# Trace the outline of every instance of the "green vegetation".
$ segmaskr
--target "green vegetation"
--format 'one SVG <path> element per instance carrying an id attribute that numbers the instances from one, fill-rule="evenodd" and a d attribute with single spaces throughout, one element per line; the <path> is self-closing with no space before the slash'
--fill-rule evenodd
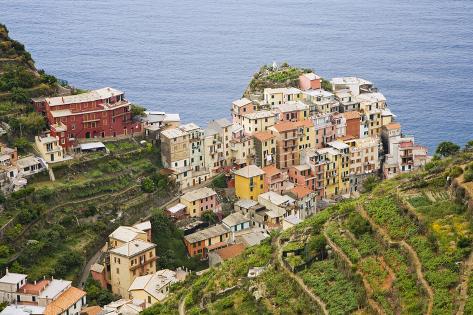
<path id="1" fill-rule="evenodd" d="M 446 157 L 451 156 L 459 152 L 460 148 L 458 145 L 448 141 L 444 141 L 446 142 L 442 142 L 437 146 L 436 153 L 440 155 L 441 156 Z"/>
<path id="2" fill-rule="evenodd" d="M 120 297 L 112 293 L 108 290 L 102 288 L 98 282 L 89 277 L 86 282 L 84 288 L 87 293 L 87 302 L 89 306 L 98 305 L 103 306 L 112 302 L 113 301 L 120 299 Z"/>
<path id="3" fill-rule="evenodd" d="M 154 209 L 151 217 L 153 241 L 157 245 L 159 256 L 159 258 L 157 262 L 159 269 L 175 269 L 182 266 L 194 271 L 203 270 L 208 264 L 205 262 L 200 261 L 199 257 L 187 258 L 187 252 L 184 244 L 182 240 L 184 235 L 164 213 L 161 209 Z"/>

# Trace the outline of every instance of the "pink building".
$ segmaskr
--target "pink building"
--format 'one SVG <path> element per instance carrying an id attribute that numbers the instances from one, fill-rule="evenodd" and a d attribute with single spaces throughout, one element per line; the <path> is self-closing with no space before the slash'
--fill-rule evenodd
<path id="1" fill-rule="evenodd" d="M 315 148 L 319 149 L 326 147 L 326 144 L 335 140 L 337 132 L 334 120 L 332 114 L 323 114 L 317 116 L 313 119 L 315 130 Z"/>
<path id="2" fill-rule="evenodd" d="M 321 77 L 313 73 L 305 73 L 299 76 L 299 86 L 301 90 L 307 90 L 311 89 L 313 90 L 322 88 L 321 87 Z"/>
<path id="3" fill-rule="evenodd" d="M 253 104 L 250 100 L 246 98 L 241 98 L 243 99 L 235 100 L 232 104 L 232 119 L 233 123 L 240 123 L 241 125 L 241 119 L 242 115 L 250 113 L 256 111 L 256 105 Z"/>
<path id="4" fill-rule="evenodd" d="M 288 171 L 289 179 L 295 186 L 303 186 L 315 192 L 318 200 L 324 195 L 324 180 L 323 178 L 324 168 L 322 163 L 313 162 L 315 163 L 307 164 L 297 165 L 290 167 Z"/>
<path id="5" fill-rule="evenodd" d="M 265 183 L 268 190 L 282 194 L 283 191 L 288 189 L 288 183 L 289 185 L 287 173 L 280 170 L 274 165 L 270 165 L 261 169 L 265 172 Z"/>

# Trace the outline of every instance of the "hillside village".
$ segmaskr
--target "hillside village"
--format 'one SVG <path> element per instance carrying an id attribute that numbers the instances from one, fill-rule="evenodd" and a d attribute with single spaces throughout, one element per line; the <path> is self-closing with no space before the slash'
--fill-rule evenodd
<path id="1" fill-rule="evenodd" d="M 139 110 L 126 99 L 124 92 L 109 87 L 73 95 L 34 97 L 31 101 L 34 111 L 45 118 L 49 129 L 34 137 L 34 154 L 19 159 L 15 148 L 2 147 L 3 193 L 19 192 L 27 183 L 28 176 L 48 170 L 50 181 L 55 181 L 54 168 L 88 155 L 109 155 L 108 142 L 130 139 L 143 145 L 158 146 L 162 167 L 158 172 L 174 183 L 179 195 L 165 207 L 165 213 L 183 232 L 183 241 L 188 256 L 207 261 L 209 267 L 215 266 L 270 238 L 271 232 L 289 229 L 340 200 L 360 196 L 365 181 L 375 182 L 381 178 L 387 179 L 419 169 L 430 160 L 426 148 L 415 143 L 413 137 L 404 136 L 384 97 L 370 81 L 354 77 L 333 78 L 329 83 L 313 72 L 275 64 L 263 67 L 254 77 L 244 97 L 230 104 L 231 117 L 213 120 L 204 128 L 194 123 L 181 123 L 179 114 Z M 191 271 L 184 268 L 157 270 L 160 250 L 152 240 L 150 221 L 143 221 L 131 226 L 119 226 L 110 234 L 106 243 L 88 267 L 92 279 L 121 298 L 114 311 L 120 313 L 122 308 L 137 313 L 165 299 L 172 284 L 186 279 Z M 24 300 L 20 296 L 15 310 L 8 308 L 8 314 L 30 311 L 20 306 Z M 7 272 L 5 281 L 11 278 L 24 279 L 25 275 Z M 108 304 L 103 311 L 114 308 Z"/>

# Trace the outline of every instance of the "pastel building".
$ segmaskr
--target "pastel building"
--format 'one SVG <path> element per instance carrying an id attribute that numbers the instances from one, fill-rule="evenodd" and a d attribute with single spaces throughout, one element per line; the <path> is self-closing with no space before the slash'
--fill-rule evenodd
<path id="1" fill-rule="evenodd" d="M 273 111 L 265 110 L 261 110 L 263 111 L 258 111 L 243 115 L 242 118 L 241 124 L 246 135 L 251 135 L 255 133 L 262 131 L 266 131 L 272 126 L 276 123 L 276 116 Z"/>
<path id="2" fill-rule="evenodd" d="M 203 187 L 198 189 L 192 190 L 184 194 L 180 199 L 180 203 L 186 207 L 187 215 L 191 217 L 200 217 L 204 211 L 211 211 L 216 213 L 221 212 L 221 206 L 217 198 L 217 193 L 212 189 L 207 187 Z"/>
<path id="3" fill-rule="evenodd" d="M 301 101 L 292 101 L 274 106 L 274 110 L 276 114 L 279 121 L 300 121 L 305 120 L 309 118 L 309 106 Z"/>
<path id="4" fill-rule="evenodd" d="M 235 194 L 238 199 L 245 199 L 256 200 L 259 195 L 263 193 L 267 190 L 265 183 L 265 174 L 263 170 L 255 165 L 249 165 L 245 167 L 238 170 L 234 171 L 235 181 Z"/>
<path id="5" fill-rule="evenodd" d="M 321 87 L 321 81 L 322 81 L 321 77 L 312 72 L 310 73 L 304 73 L 299 76 L 299 85 L 300 89 L 304 91 L 307 90 L 313 90 L 320 89 Z"/>
<path id="6" fill-rule="evenodd" d="M 192 257 L 196 256 L 200 256 L 205 259 L 208 257 L 208 253 L 221 248 L 226 247 L 231 239 L 231 232 L 226 226 L 222 224 L 216 225 L 188 235 L 184 236 L 184 242 L 187 249 L 188 254 Z"/>
<path id="7" fill-rule="evenodd" d="M 255 164 L 259 167 L 265 167 L 275 163 L 276 151 L 276 136 L 269 131 L 262 131 L 253 134 L 255 155 Z"/>
<path id="8" fill-rule="evenodd" d="M 326 144 L 336 139 L 336 132 L 335 125 L 333 119 L 333 114 L 320 114 L 313 117 L 313 121 L 315 132 L 315 148 L 322 148 L 326 146 Z"/>
<path id="9" fill-rule="evenodd" d="M 310 111 L 311 115 L 320 114 L 334 113 L 339 111 L 339 105 L 340 105 L 338 101 L 335 97 L 333 93 L 326 91 L 322 89 L 318 89 L 316 90 L 309 90 L 303 92 L 303 96 L 304 102 L 306 102 L 309 106 Z"/>
<path id="10" fill-rule="evenodd" d="M 265 174 L 265 185 L 269 191 L 273 191 L 282 194 L 282 192 L 290 188 L 291 186 L 288 180 L 288 176 L 286 171 L 283 171 L 279 169 L 273 164 L 262 168 Z"/>
<path id="11" fill-rule="evenodd" d="M 237 123 L 241 124 L 242 118 L 243 115 L 257 111 L 256 110 L 256 105 L 253 104 L 252 101 L 246 98 L 241 98 L 243 99 L 236 100 L 232 102 L 232 119 L 233 123 Z"/>

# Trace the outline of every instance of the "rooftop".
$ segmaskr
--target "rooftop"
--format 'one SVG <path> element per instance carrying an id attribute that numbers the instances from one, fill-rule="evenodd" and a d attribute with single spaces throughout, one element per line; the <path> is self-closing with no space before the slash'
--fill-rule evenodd
<path id="1" fill-rule="evenodd" d="M 16 284 L 27 278 L 27 275 L 25 274 L 15 273 L 11 273 L 7 271 L 6 275 L 4 276 L 0 279 L 0 283 Z"/>
<path id="2" fill-rule="evenodd" d="M 251 221 L 239 212 L 236 212 L 229 215 L 222 220 L 223 221 L 221 222 L 230 227 L 233 226 L 243 223 Z"/>
<path id="3" fill-rule="evenodd" d="M 351 85 L 355 84 L 360 85 L 372 85 L 372 83 L 371 82 L 361 78 L 355 77 L 336 77 L 331 80 L 331 83 L 334 84 L 338 85 L 341 84 Z"/>
<path id="4" fill-rule="evenodd" d="M 270 177 L 271 177 L 277 174 L 281 173 L 281 169 L 280 171 L 274 164 L 270 164 L 272 165 L 267 166 L 262 169 L 267 176 Z"/>
<path id="5" fill-rule="evenodd" d="M 41 292 L 40 297 L 45 298 L 52 298 L 50 299 L 56 298 L 59 294 L 63 292 L 71 286 L 71 281 L 55 279 L 52 279 L 49 283 L 45 290 Z"/>
<path id="6" fill-rule="evenodd" d="M 108 87 L 88 92 L 75 95 L 54 97 L 46 98 L 45 100 L 50 106 L 54 106 L 66 104 L 73 104 L 107 99 L 111 97 L 123 94 L 123 92 L 109 87 Z"/>
<path id="7" fill-rule="evenodd" d="M 182 196 L 180 198 L 190 202 L 198 200 L 209 197 L 217 194 L 216 193 L 213 189 L 207 187 L 203 187 L 203 188 L 196 189 L 188 192 Z"/>
<path id="8" fill-rule="evenodd" d="M 244 251 L 245 247 L 245 245 L 241 243 L 237 243 L 239 244 L 234 244 L 223 248 L 216 251 L 216 253 L 221 259 L 225 261 L 226 260 L 234 257 L 239 255 Z"/>
<path id="9" fill-rule="evenodd" d="M 286 217 L 282 220 L 289 222 L 291 224 L 296 225 L 302 222 L 302 220 L 298 217 L 295 215 L 291 215 Z"/>
<path id="10" fill-rule="evenodd" d="M 144 231 L 150 230 L 152 228 L 151 224 L 152 223 L 149 220 L 133 225 L 133 227 L 139 230 Z"/>
<path id="11" fill-rule="evenodd" d="M 55 300 L 46 306 L 44 314 L 47 315 L 54 315 L 61 314 L 68 310 L 72 306 L 86 295 L 86 292 L 74 287 L 70 287 Z"/>
<path id="12" fill-rule="evenodd" d="M 302 76 L 303 76 L 310 80 L 315 80 L 320 79 L 320 76 L 316 75 L 316 74 L 312 72 L 310 73 L 303 73 Z"/>
<path id="13" fill-rule="evenodd" d="M 255 165 L 249 165 L 242 168 L 235 171 L 234 170 L 235 175 L 236 175 L 247 178 L 251 178 L 257 176 L 264 175 L 265 173 L 262 169 Z"/>
<path id="14" fill-rule="evenodd" d="M 342 113 L 342 114 L 345 118 L 347 120 L 356 119 L 360 119 L 361 116 L 359 112 L 357 111 L 350 111 L 346 112 Z"/>
<path id="15" fill-rule="evenodd" d="M 179 203 L 167 209 L 167 211 L 168 211 L 172 213 L 176 213 L 185 209 L 187 207 L 183 204 Z"/>
<path id="16" fill-rule="evenodd" d="M 143 290 L 161 302 L 166 296 L 166 294 L 161 293 L 162 288 L 169 284 L 177 282 L 176 274 L 173 270 L 165 269 L 164 270 L 160 270 L 153 274 L 146 275 L 135 278 L 128 290 L 129 291 L 139 290 Z"/>
<path id="17" fill-rule="evenodd" d="M 335 141 L 327 143 L 327 145 L 336 149 L 340 150 L 344 150 L 349 148 L 349 146 L 345 143 L 341 141 Z"/>
<path id="18" fill-rule="evenodd" d="M 290 204 L 294 203 L 294 199 L 286 195 L 281 195 L 275 192 L 271 191 L 258 195 L 258 200 L 263 199 L 268 201 L 275 205 L 280 206 L 286 206 Z"/>
<path id="19" fill-rule="evenodd" d="M 197 232 L 187 235 L 184 237 L 189 243 L 193 243 L 216 237 L 229 232 L 229 231 L 224 225 L 220 224 L 213 226 Z"/>
<path id="20" fill-rule="evenodd" d="M 290 191 L 299 199 L 303 198 L 312 193 L 314 192 L 305 186 L 299 185 L 295 187 Z"/>
<path id="21" fill-rule="evenodd" d="M 282 104 L 276 105 L 274 105 L 274 108 L 276 108 L 280 111 L 284 113 L 285 112 L 290 112 L 297 111 L 308 110 L 309 108 L 310 107 L 306 104 L 300 101 L 291 101 Z"/>
<path id="22" fill-rule="evenodd" d="M 238 107 L 241 107 L 252 103 L 249 99 L 245 98 L 241 98 L 243 99 L 236 100 L 232 102 L 232 104 Z"/>
<path id="23" fill-rule="evenodd" d="M 172 129 L 167 129 L 161 132 L 161 135 L 167 138 L 171 139 L 185 136 L 186 134 L 184 131 L 179 128 L 170 128 Z"/>
<path id="24" fill-rule="evenodd" d="M 24 168 L 39 164 L 40 163 L 38 159 L 36 157 L 32 156 L 28 156 L 20 159 L 18 159 L 17 164 L 20 168 Z"/>
<path id="25" fill-rule="evenodd" d="M 241 208 L 248 209 L 256 205 L 257 203 L 257 201 L 248 199 L 241 199 L 235 202 L 235 206 L 237 206 Z"/>
<path id="26" fill-rule="evenodd" d="M 248 119 L 260 119 L 267 118 L 275 116 L 275 114 L 271 111 L 265 110 L 261 110 L 263 111 L 250 112 L 252 113 L 245 114 L 242 116 Z"/>
<path id="27" fill-rule="evenodd" d="M 140 239 L 136 239 L 138 240 L 133 240 L 116 248 L 111 249 L 110 252 L 121 256 L 128 257 L 132 257 L 137 255 L 148 250 L 155 248 L 157 246 L 153 243 L 148 242 Z"/>
<path id="28" fill-rule="evenodd" d="M 389 124 L 384 126 L 384 128 L 386 128 L 388 130 L 400 129 L 401 127 L 402 126 L 398 123 L 394 122 L 390 123 Z"/>
<path id="29" fill-rule="evenodd" d="M 118 240 L 122 242 L 129 242 L 137 238 L 139 234 L 143 235 L 146 233 L 142 230 L 135 227 L 123 226 L 119 226 L 119 227 L 109 235 L 109 237 Z"/>
<path id="30" fill-rule="evenodd" d="M 266 131 L 259 131 L 261 132 L 254 133 L 253 136 L 260 141 L 266 141 L 275 137 L 275 135 L 270 132 Z"/>
<path id="31" fill-rule="evenodd" d="M 193 123 L 189 123 L 187 124 L 181 125 L 179 128 L 182 130 L 186 132 L 192 131 L 197 129 L 201 129 L 200 128 L 197 124 Z"/>

